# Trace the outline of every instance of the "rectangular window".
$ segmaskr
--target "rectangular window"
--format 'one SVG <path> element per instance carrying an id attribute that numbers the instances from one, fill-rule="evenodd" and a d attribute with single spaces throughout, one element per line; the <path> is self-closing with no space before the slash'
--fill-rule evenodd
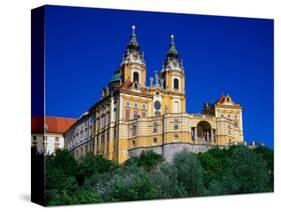
<path id="1" fill-rule="evenodd" d="M 176 131 L 179 127 L 179 121 L 176 119 L 174 123 L 174 128 Z"/>
<path id="2" fill-rule="evenodd" d="M 59 141 L 59 137 L 55 137 L 55 141 Z"/>
<path id="3" fill-rule="evenodd" d="M 108 125 L 110 122 L 110 116 L 109 112 L 107 116 L 108 118 Z"/>
<path id="4" fill-rule="evenodd" d="M 114 130 L 114 140 L 115 140 L 117 136 L 117 132 L 115 128 Z"/>
<path id="5" fill-rule="evenodd" d="M 143 118 L 146 117 L 146 112 L 144 111 L 142 111 L 142 116 Z"/>
<path id="6" fill-rule="evenodd" d="M 153 133 L 157 133 L 157 123 L 154 123 L 153 126 Z"/>
<path id="7" fill-rule="evenodd" d="M 35 136 L 33 136 L 33 140 L 37 140 L 37 137 Z"/>
<path id="8" fill-rule="evenodd" d="M 130 120 L 130 110 L 128 109 L 127 108 L 125 114 L 126 112 L 125 117 L 126 115 L 125 119 L 127 120 Z"/>
<path id="9" fill-rule="evenodd" d="M 132 136 L 136 136 L 136 131 L 137 129 L 136 125 L 133 125 L 132 128 Z"/>
<path id="10" fill-rule="evenodd" d="M 134 112 L 134 119 L 138 119 L 138 111 L 136 109 Z"/>
<path id="11" fill-rule="evenodd" d="M 55 146 L 55 150 L 59 149 L 59 144 L 57 143 L 55 143 L 54 148 Z"/>

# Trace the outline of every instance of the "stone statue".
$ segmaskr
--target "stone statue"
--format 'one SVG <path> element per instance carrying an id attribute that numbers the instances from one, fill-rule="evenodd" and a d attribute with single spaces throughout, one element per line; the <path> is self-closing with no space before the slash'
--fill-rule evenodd
<path id="1" fill-rule="evenodd" d="M 160 78 L 161 88 L 164 88 L 164 81 L 165 80 L 161 79 Z"/>
<path id="2" fill-rule="evenodd" d="M 153 71 L 155 72 L 155 86 L 159 86 L 159 76 L 157 72 L 157 70 Z"/>
<path id="3" fill-rule="evenodd" d="M 153 77 L 148 78 L 150 79 L 150 87 L 153 87 L 153 83 L 154 79 Z"/>

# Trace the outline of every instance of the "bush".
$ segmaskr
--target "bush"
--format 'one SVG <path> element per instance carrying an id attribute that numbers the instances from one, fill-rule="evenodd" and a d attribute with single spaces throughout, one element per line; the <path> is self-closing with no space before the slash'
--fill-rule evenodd
<path id="1" fill-rule="evenodd" d="M 172 163 L 175 168 L 176 173 L 178 182 L 182 185 L 187 193 L 191 196 L 199 196 L 204 194 L 203 174 L 203 170 L 199 161 L 196 154 L 188 152 L 184 150 L 184 151 L 175 154 Z"/>
<path id="2" fill-rule="evenodd" d="M 68 150 L 58 150 L 55 155 L 46 156 L 46 201 L 48 205 L 59 205 L 103 202 L 122 201 L 143 200 L 167 198 L 192 197 L 206 195 L 219 195 L 249 193 L 273 191 L 273 151 L 263 147 L 259 147 L 253 150 L 243 146 L 233 146 L 228 149 L 222 149 L 215 148 L 203 153 L 195 154 L 184 150 L 174 155 L 172 162 L 164 162 L 162 156 L 151 151 L 142 152 L 140 156 L 131 158 L 121 166 L 112 161 L 107 160 L 100 156 L 96 156 L 89 154 L 76 161 Z"/>
<path id="3" fill-rule="evenodd" d="M 168 163 L 162 163 L 159 170 L 155 172 L 152 176 L 152 180 L 156 190 L 157 195 L 155 196 L 160 199 L 171 198 L 175 198 L 186 197 L 190 195 L 185 191 L 185 190 L 182 184 L 178 181 L 177 176 L 177 171 L 175 167 L 172 164 Z"/>
<path id="4" fill-rule="evenodd" d="M 155 190 L 153 185 L 147 174 L 142 170 L 136 167 L 133 170 L 132 166 L 130 169 L 125 170 L 122 172 L 118 172 L 114 174 L 110 180 L 106 181 L 102 181 L 97 184 L 92 190 L 95 191 L 100 195 L 103 200 L 107 202 L 116 201 L 121 201 L 144 200 L 155 199 Z"/>

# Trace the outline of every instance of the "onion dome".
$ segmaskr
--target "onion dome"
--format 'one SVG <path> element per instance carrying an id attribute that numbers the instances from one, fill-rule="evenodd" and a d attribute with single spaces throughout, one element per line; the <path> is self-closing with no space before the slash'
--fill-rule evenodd
<path id="1" fill-rule="evenodd" d="M 121 79 L 120 75 L 120 71 L 119 69 L 115 71 L 114 74 L 111 79 L 109 83 L 110 90 L 116 90 L 114 89 L 118 87 L 119 85 L 120 87 L 120 79 Z"/>
<path id="2" fill-rule="evenodd" d="M 137 40 L 136 32 L 135 31 L 136 28 L 133 24 L 132 28 L 132 32 L 130 38 L 130 40 L 126 48 L 125 52 L 123 56 L 122 63 L 120 64 L 136 63 L 140 64 L 144 64 L 144 56 L 143 52 L 140 51 L 140 46 Z"/>
<path id="3" fill-rule="evenodd" d="M 132 33 L 130 37 L 130 41 L 127 47 L 128 50 L 134 50 L 139 51 L 140 47 L 138 42 L 137 39 L 135 31 L 136 28 L 133 24 L 132 29 Z"/>
<path id="4" fill-rule="evenodd" d="M 179 55 L 175 45 L 174 39 L 174 35 L 171 35 L 170 38 L 170 43 L 168 52 L 164 61 L 164 66 L 162 70 L 162 71 L 171 70 L 184 71 L 183 65 L 181 61 L 179 59 Z"/>
<path id="5" fill-rule="evenodd" d="M 174 40 L 174 36 L 173 34 L 169 37 L 171 38 L 170 43 L 170 45 L 169 50 L 167 54 L 167 58 L 176 58 L 177 60 L 178 56 L 178 52 L 175 45 Z"/>

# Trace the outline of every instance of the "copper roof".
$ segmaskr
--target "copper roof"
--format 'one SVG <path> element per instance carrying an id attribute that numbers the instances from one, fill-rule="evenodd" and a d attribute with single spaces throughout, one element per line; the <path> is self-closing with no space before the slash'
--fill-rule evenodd
<path id="1" fill-rule="evenodd" d="M 31 120 L 31 132 L 34 133 L 43 133 L 44 131 L 44 126 L 45 128 L 45 132 L 52 133 L 63 133 L 77 120 L 72 118 L 56 117 L 46 116 L 44 121 L 44 117 L 32 117 Z"/>

